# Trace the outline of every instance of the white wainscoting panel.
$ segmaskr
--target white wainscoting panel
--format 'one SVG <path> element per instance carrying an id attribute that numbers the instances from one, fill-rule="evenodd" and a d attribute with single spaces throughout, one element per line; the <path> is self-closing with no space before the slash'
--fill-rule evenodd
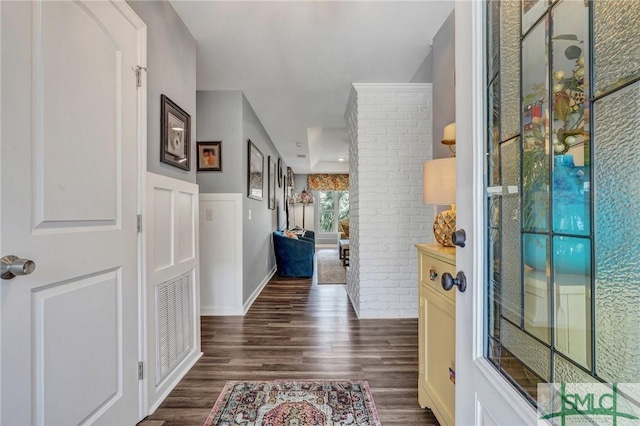
<path id="1" fill-rule="evenodd" d="M 243 295 L 242 238 L 243 218 L 242 211 L 243 193 L 213 194 L 200 194 L 200 257 L 201 315 L 244 315 L 243 303 L 242 299 Z"/>
<path id="2" fill-rule="evenodd" d="M 146 303 L 147 335 L 144 351 L 146 392 L 148 413 L 152 413 L 202 355 L 200 343 L 199 279 L 198 206 L 198 186 L 195 184 L 147 172 L 146 180 L 145 220 L 143 224 L 146 246 L 146 282 L 144 299 Z"/>

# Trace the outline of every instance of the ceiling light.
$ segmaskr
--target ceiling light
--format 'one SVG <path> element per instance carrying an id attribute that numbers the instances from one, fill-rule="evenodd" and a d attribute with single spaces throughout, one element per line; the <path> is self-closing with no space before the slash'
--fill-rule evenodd
<path id="1" fill-rule="evenodd" d="M 172 127 L 171 130 L 178 131 L 182 131 L 185 130 L 181 127 Z"/>
<path id="2" fill-rule="evenodd" d="M 340 158 L 337 160 L 341 162 L 345 161 L 344 158 Z"/>

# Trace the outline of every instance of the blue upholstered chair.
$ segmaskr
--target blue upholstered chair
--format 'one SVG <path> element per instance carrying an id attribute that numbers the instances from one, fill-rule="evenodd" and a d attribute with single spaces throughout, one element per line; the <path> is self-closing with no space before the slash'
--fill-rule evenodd
<path id="1" fill-rule="evenodd" d="M 287 237 L 280 231 L 276 231 L 272 233 L 278 274 L 285 277 L 311 277 L 313 274 L 313 261 L 315 246 L 314 236 L 312 231 L 306 231 L 312 233 L 296 239 Z"/>

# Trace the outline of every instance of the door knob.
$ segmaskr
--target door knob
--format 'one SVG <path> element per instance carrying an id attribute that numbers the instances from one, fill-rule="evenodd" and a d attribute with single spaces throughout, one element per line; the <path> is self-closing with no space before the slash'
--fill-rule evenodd
<path id="1" fill-rule="evenodd" d="M 455 286 L 457 286 L 460 292 L 465 292 L 467 285 L 466 281 L 466 277 L 463 271 L 459 271 L 454 279 L 450 273 L 445 273 L 442 275 L 441 282 L 443 288 L 448 291 L 452 289 Z"/>
<path id="2" fill-rule="evenodd" d="M 32 260 L 26 259 L 21 259 L 16 256 L 12 255 L 1 257 L 0 262 L 0 277 L 3 279 L 11 279 L 15 277 L 15 276 L 31 274 L 36 268 L 36 264 Z"/>
<path id="3" fill-rule="evenodd" d="M 461 247 L 465 247 L 466 238 L 466 234 L 465 230 L 461 228 L 461 229 L 454 231 L 451 236 L 452 242 L 455 245 Z"/>

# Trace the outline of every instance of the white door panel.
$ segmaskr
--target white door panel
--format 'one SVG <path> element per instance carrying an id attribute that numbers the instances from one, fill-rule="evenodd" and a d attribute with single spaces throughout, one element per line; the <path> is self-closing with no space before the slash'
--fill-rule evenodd
<path id="1" fill-rule="evenodd" d="M 468 284 L 466 292 L 457 294 L 456 305 L 456 423 L 462 425 L 521 425 L 536 424 L 537 416 L 533 409 L 519 393 L 484 357 L 484 315 L 483 304 L 485 297 L 483 280 L 484 250 L 484 181 L 483 177 L 485 156 L 483 137 L 485 130 L 483 91 L 484 48 L 483 29 L 483 1 L 458 0 L 455 7 L 456 69 L 456 142 L 458 146 L 456 158 L 457 208 L 456 227 L 466 229 L 467 245 L 456 250 L 456 268 L 465 272 Z"/>
<path id="2" fill-rule="evenodd" d="M 138 420 L 137 344 L 138 340 L 137 189 L 137 91 L 134 71 L 139 54 L 138 31 L 125 14 L 126 4 L 107 2 L 3 2 L 0 10 L 2 22 L 2 112 L 1 157 L 2 255 L 12 254 L 34 260 L 37 266 L 33 274 L 1 281 L 1 423 L 11 425 L 132 424 Z"/>

